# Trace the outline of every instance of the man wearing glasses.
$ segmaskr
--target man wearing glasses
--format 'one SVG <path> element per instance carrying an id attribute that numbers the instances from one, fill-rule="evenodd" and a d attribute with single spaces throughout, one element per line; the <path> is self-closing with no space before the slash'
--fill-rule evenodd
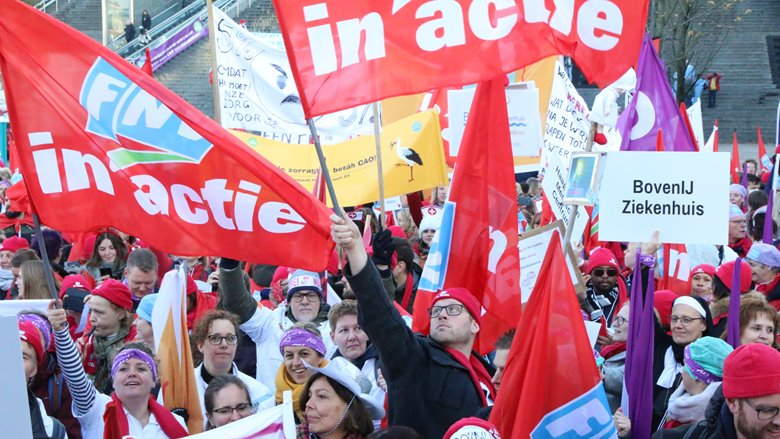
<path id="1" fill-rule="evenodd" d="M 430 336 L 414 334 L 406 325 L 386 294 L 379 273 L 365 251 L 359 231 L 354 223 L 333 214 L 331 232 L 334 241 L 344 249 L 349 261 L 347 278 L 358 300 L 359 323 L 379 352 L 383 375 L 387 382 L 389 405 L 389 424 L 412 427 L 425 438 L 440 438 L 454 422 L 473 415 L 482 407 L 488 405 L 495 392 L 490 381 L 492 371 L 484 360 L 471 351 L 481 323 L 481 306 L 471 293 L 464 288 L 450 288 L 439 293 L 434 297 L 430 309 Z"/>
<path id="2" fill-rule="evenodd" d="M 586 285 L 587 310 L 590 314 L 591 320 L 599 320 L 603 315 L 608 326 L 612 324 L 613 319 L 618 310 L 617 306 L 619 301 L 620 293 L 620 282 L 626 283 L 621 277 L 618 262 L 613 252 L 605 248 L 597 248 L 591 253 L 588 263 L 588 271 L 589 279 Z"/>
<path id="3" fill-rule="evenodd" d="M 747 220 L 745 215 L 739 207 L 731 203 L 730 206 L 728 235 L 729 243 L 729 247 L 739 256 L 744 258 L 752 245 L 752 241 L 747 236 Z"/>
<path id="4" fill-rule="evenodd" d="M 738 347 L 726 358 L 723 371 L 722 396 L 718 392 L 713 397 L 707 410 L 707 419 L 692 427 L 684 437 L 689 438 L 725 438 L 756 439 L 780 437 L 780 352 L 770 347 L 756 342 Z"/>
<path id="5" fill-rule="evenodd" d="M 283 331 L 291 327 L 298 322 L 311 322 L 318 326 L 320 333 L 324 335 L 331 333 L 328 318 L 330 307 L 325 301 L 322 292 L 320 276 L 316 273 L 303 270 L 295 270 L 288 281 L 288 288 L 286 298 L 286 305 L 282 304 L 273 311 Z M 328 358 L 335 352 L 336 348 L 331 339 L 325 335 L 323 339 L 326 349 Z"/>

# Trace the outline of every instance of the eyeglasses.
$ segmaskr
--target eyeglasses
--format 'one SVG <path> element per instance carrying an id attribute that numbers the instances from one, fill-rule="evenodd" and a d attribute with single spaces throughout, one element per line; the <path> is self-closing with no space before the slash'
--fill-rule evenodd
<path id="1" fill-rule="evenodd" d="M 434 306 L 429 309 L 429 316 L 432 318 L 437 318 L 441 314 L 442 310 L 446 310 L 447 316 L 456 316 L 460 315 L 463 311 L 465 305 L 457 304 L 451 304 L 444 306 Z"/>
<path id="2" fill-rule="evenodd" d="M 621 326 L 627 323 L 628 323 L 628 319 L 626 319 L 621 316 L 616 316 L 613 321 L 613 326 Z"/>
<path id="3" fill-rule="evenodd" d="M 739 220 L 731 220 L 728 222 L 739 224 L 743 224 L 741 225 L 747 224 L 747 220 L 743 219 Z"/>
<path id="4" fill-rule="evenodd" d="M 682 323 L 683 326 L 687 326 L 693 323 L 694 321 L 699 320 L 703 320 L 703 318 L 693 318 L 685 316 L 681 317 L 676 316 L 672 316 L 670 320 L 671 325 L 674 325 L 679 322 Z"/>
<path id="5" fill-rule="evenodd" d="M 771 420 L 778 415 L 780 411 L 780 407 L 765 407 L 757 408 L 751 403 L 749 399 L 744 399 L 745 402 L 755 411 L 759 420 Z"/>
<path id="6" fill-rule="evenodd" d="M 220 345 L 224 339 L 228 345 L 233 345 L 237 344 L 238 338 L 237 336 L 233 334 L 225 336 L 223 336 L 216 334 L 212 334 L 207 337 L 210 344 L 215 345 Z"/>
<path id="7" fill-rule="evenodd" d="M 228 416 L 232 414 L 233 411 L 235 411 L 241 416 L 246 416 L 250 414 L 254 413 L 255 408 L 252 404 L 246 403 L 236 405 L 235 407 L 226 406 L 228 407 L 222 407 L 214 410 L 214 413 L 224 416 Z"/>
<path id="8" fill-rule="evenodd" d="M 614 269 L 606 269 L 608 270 L 600 269 L 597 269 L 593 270 L 592 275 L 596 277 L 601 277 L 605 275 L 612 277 L 616 276 L 618 273 L 618 271 Z"/>
<path id="9" fill-rule="evenodd" d="M 304 298 L 308 302 L 313 302 L 319 298 L 318 294 L 314 292 L 310 292 L 306 293 L 294 293 L 292 296 L 292 301 L 299 303 L 303 302 Z"/>

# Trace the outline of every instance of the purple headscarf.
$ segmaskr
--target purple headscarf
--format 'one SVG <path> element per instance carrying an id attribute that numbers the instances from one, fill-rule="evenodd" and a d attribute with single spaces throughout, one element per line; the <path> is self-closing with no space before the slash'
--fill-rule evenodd
<path id="1" fill-rule="evenodd" d="M 294 328 L 286 331 L 280 342 L 280 352 L 284 355 L 284 347 L 290 346 L 295 347 L 307 347 L 319 353 L 320 355 L 325 356 L 326 350 L 323 342 L 321 338 L 303 329 L 298 328 Z"/>
<path id="2" fill-rule="evenodd" d="M 121 365 L 131 359 L 137 359 L 147 364 L 152 372 L 154 382 L 157 382 L 157 372 L 154 359 L 146 353 L 137 349 L 126 349 L 119 352 L 114 359 L 111 369 L 111 377 L 113 379 Z"/>

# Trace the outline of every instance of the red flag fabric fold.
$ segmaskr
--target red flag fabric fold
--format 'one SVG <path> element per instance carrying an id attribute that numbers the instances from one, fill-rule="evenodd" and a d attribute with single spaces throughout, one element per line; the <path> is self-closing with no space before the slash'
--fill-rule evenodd
<path id="1" fill-rule="evenodd" d="M 741 168 L 739 150 L 737 138 L 737 133 L 734 129 L 733 138 L 733 143 L 730 162 L 731 182 L 733 184 L 740 184 L 740 180 L 739 173 L 741 172 Z"/>

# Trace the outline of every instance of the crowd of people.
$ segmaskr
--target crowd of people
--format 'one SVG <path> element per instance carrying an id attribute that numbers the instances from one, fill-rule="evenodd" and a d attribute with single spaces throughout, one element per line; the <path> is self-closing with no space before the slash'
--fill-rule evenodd
<path id="1" fill-rule="evenodd" d="M 331 235 L 345 259 L 334 258 L 325 272 L 317 273 L 291 267 L 253 264 L 217 256 L 180 256 L 163 253 L 151 244 L 113 229 L 75 236 L 43 227 L 42 242 L 33 234 L 22 183 L 0 183 L 6 229 L 0 248 L 0 297 L 4 300 L 52 299 L 44 271 L 52 267 L 58 297 L 50 302 L 47 313 L 23 310 L 17 316 L 34 438 L 106 438 L 110 437 L 177 438 L 200 432 L 186 429 L 190 414 L 183 408 L 166 409 L 160 396 L 160 365 L 155 355 L 153 313 L 162 276 L 177 265 L 187 270 L 187 324 L 204 430 L 213 430 L 282 403 L 284 391 L 291 392 L 299 438 L 448 438 L 474 427 L 498 436 L 488 420 L 500 387 L 513 339 L 524 335 L 513 330 L 499 338 L 491 355 L 481 356 L 472 350 L 482 324 L 481 305 L 466 288 L 450 288 L 436 293 L 429 308 L 430 334 L 413 333 L 410 320 L 419 282 L 447 199 L 447 187 L 435 188 L 426 201 L 417 193 L 405 197 L 405 208 L 393 214 L 391 224 L 383 228 L 371 207 L 352 209 L 347 217 L 332 215 Z M 655 290 L 655 330 L 653 350 L 653 437 L 768 437 L 780 434 L 780 353 L 776 342 L 780 304 L 780 253 L 776 242 L 762 243 L 767 208 L 769 180 L 754 163 L 744 168 L 755 174 L 750 187 L 735 184 L 730 187 L 729 246 L 689 246 L 690 276 L 684 288 Z M 586 288 L 578 295 L 584 319 L 605 323 L 593 350 L 619 436 L 631 437 L 631 421 L 623 409 L 632 276 L 635 269 L 662 282 L 664 274 L 655 257 L 664 253 L 657 242 L 633 243 L 600 242 L 586 239 L 578 250 Z M 535 177 L 517 186 L 520 234 L 545 223 L 540 181 Z M 739 293 L 739 348 L 726 342 L 731 295 Z M 364 229 L 371 229 L 371 246 L 364 245 Z"/>

